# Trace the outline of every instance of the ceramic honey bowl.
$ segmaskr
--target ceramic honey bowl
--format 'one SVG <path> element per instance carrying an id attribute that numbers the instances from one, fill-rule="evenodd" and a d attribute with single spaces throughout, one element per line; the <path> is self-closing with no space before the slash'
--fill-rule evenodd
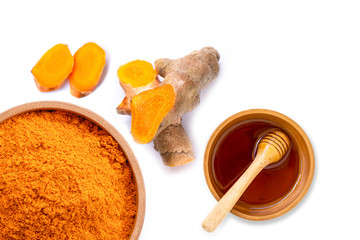
<path id="1" fill-rule="evenodd" d="M 288 117 L 280 113 L 274 111 L 262 109 L 253 109 L 237 113 L 224 121 L 213 133 L 208 142 L 204 157 L 204 172 L 207 184 L 214 197 L 219 201 L 230 188 L 241 176 L 252 162 L 256 153 L 256 147 L 262 137 L 275 129 L 281 129 L 289 136 L 291 144 L 288 151 L 279 162 L 271 164 L 264 168 L 248 187 L 232 209 L 231 213 L 245 219 L 257 221 L 271 219 L 282 215 L 289 211 L 297 205 L 305 195 L 309 188 L 313 178 L 315 166 L 315 161 L 313 149 L 310 141 L 305 133 L 298 124 Z"/>

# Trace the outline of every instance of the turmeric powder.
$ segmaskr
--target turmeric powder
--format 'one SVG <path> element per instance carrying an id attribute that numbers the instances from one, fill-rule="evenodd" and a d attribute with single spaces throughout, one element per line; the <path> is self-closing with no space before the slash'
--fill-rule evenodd
<path id="1" fill-rule="evenodd" d="M 34 111 L 15 116 L 0 123 L 0 239 L 129 239 L 135 220 L 137 209 L 137 193 L 134 177 L 130 166 L 118 143 L 105 131 L 96 125 L 80 116 L 62 111 Z"/>

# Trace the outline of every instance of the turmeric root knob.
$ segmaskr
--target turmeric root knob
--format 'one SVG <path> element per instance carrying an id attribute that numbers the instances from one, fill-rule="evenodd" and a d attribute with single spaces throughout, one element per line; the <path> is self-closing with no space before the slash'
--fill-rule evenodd
<path id="1" fill-rule="evenodd" d="M 141 80 L 137 79 L 136 74 L 130 74 L 135 78 L 128 82 L 122 78 L 122 75 L 118 75 L 126 96 L 117 109 L 119 113 L 132 115 L 132 121 L 131 132 L 135 141 L 142 143 L 146 143 L 153 140 L 155 149 L 160 152 L 165 165 L 170 166 L 176 166 L 184 164 L 195 159 L 192 145 L 184 129 L 181 124 L 181 116 L 185 113 L 195 108 L 200 103 L 200 91 L 208 85 L 219 74 L 219 54 L 213 47 L 207 47 L 198 51 L 194 51 L 185 57 L 173 60 L 167 59 L 160 59 L 155 62 L 155 68 L 159 75 L 165 78 L 161 83 L 156 76 L 153 80 L 150 79 L 140 86 L 134 83 Z M 138 64 L 140 70 L 145 69 Z"/>
<path id="2" fill-rule="evenodd" d="M 190 141 L 184 129 L 181 124 L 177 125 L 170 125 L 160 132 L 154 139 L 154 148 L 161 154 L 164 164 L 171 167 L 182 165 L 192 161 L 195 159 L 194 152 Z"/>
<path id="3" fill-rule="evenodd" d="M 169 166 L 177 166 L 191 161 L 195 158 L 191 143 L 184 129 L 181 124 L 181 115 L 194 109 L 200 103 L 200 93 L 212 80 L 216 78 L 219 72 L 219 66 L 218 62 L 220 57 L 218 52 L 213 47 L 206 47 L 198 51 L 195 51 L 184 57 L 175 60 L 165 59 L 160 59 L 155 61 L 155 68 L 160 76 L 164 77 L 163 84 L 170 84 L 174 87 L 176 94 L 176 101 L 173 109 L 167 114 L 159 128 L 158 133 L 154 139 L 154 143 L 155 149 L 159 151 L 165 164 Z"/>

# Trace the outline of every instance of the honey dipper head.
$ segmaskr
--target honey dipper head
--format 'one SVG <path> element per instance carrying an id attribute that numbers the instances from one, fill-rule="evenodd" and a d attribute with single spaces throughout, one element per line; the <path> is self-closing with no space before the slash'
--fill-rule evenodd
<path id="1" fill-rule="evenodd" d="M 273 163 L 278 161 L 286 154 L 290 147 L 290 140 L 289 138 L 283 131 L 279 130 L 273 130 L 264 136 L 260 141 L 258 145 L 257 154 L 257 155 L 262 154 L 266 154 L 268 164 Z"/>

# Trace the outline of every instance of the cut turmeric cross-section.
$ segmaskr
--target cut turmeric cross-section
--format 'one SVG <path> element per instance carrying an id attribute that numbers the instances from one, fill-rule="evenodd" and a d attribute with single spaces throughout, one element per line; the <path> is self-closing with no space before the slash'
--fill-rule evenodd
<path id="1" fill-rule="evenodd" d="M 130 115 L 131 113 L 130 107 L 130 103 L 133 97 L 138 94 L 142 92 L 159 86 L 160 82 L 157 77 L 157 73 L 153 67 L 151 63 L 143 60 L 135 60 L 120 66 L 117 73 L 119 80 L 120 84 L 125 92 L 126 96 L 117 108 L 117 112 L 121 114 L 126 114 Z"/>
<path id="2" fill-rule="evenodd" d="M 119 67 L 117 74 L 120 81 L 120 83 L 126 84 L 130 84 L 132 88 L 133 87 L 141 87 L 146 85 L 154 81 L 157 75 L 157 74 L 152 65 L 152 64 L 146 61 L 140 60 L 136 60 L 131 62 L 130 62 Z"/>
<path id="3" fill-rule="evenodd" d="M 87 95 L 91 93 L 95 89 L 99 82 L 106 60 L 106 55 L 104 50 L 99 46 L 96 43 L 90 42 L 82 46 L 74 55 L 74 69 L 69 77 L 70 87 L 71 94 L 77 97 L 82 97 Z"/>
<path id="4" fill-rule="evenodd" d="M 168 112 L 174 107 L 176 97 L 173 86 L 169 84 L 165 84 L 156 88 L 142 92 L 132 98 L 131 105 L 132 120 L 131 127 L 131 132 L 135 141 L 144 144 L 149 142 L 153 139 L 156 134 L 160 124 Z"/>
<path id="5" fill-rule="evenodd" d="M 69 75 L 73 69 L 74 61 L 73 57 L 67 45 L 63 44 L 57 44 L 46 52 L 32 69 L 32 73 L 34 77 L 36 85 L 40 91 L 51 91 L 59 88 L 63 83 Z"/>

